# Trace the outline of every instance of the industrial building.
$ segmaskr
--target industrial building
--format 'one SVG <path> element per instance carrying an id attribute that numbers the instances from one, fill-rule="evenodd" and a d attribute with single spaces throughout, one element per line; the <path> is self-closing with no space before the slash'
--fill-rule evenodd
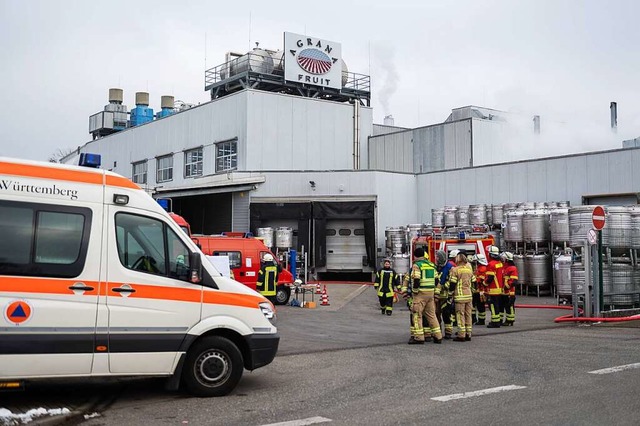
<path id="1" fill-rule="evenodd" d="M 509 114 L 475 105 L 454 109 L 442 123 L 411 129 L 373 123 L 369 77 L 348 71 L 338 43 L 285 32 L 283 48 L 273 50 L 257 48 L 244 54 L 228 53 L 224 63 L 205 72 L 205 88 L 211 95 L 211 101 L 200 105 L 174 108 L 171 97 L 163 97 L 162 110 L 157 116 L 149 106 L 149 94 L 139 93 L 131 113 L 123 104 L 122 91 L 110 90 L 110 103 L 90 120 L 92 139 L 63 161 L 76 164 L 79 153 L 88 152 L 102 154 L 102 166 L 132 179 L 156 198 L 172 198 L 172 210 L 186 218 L 195 233 L 212 234 L 225 231 L 256 232 L 261 228 L 291 227 L 295 249 L 309 253 L 309 264 L 318 272 L 373 271 L 385 252 L 385 229 L 390 226 L 431 222 L 431 210 L 448 205 L 490 204 L 519 202 L 568 201 L 573 205 L 593 203 L 637 204 L 640 185 L 640 146 L 629 143 L 629 148 L 542 158 L 519 158 L 522 152 L 495 145 L 508 135 Z"/>

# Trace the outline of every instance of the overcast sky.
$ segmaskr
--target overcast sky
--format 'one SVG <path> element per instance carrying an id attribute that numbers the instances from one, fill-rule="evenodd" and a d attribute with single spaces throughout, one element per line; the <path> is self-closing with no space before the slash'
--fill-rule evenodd
<path id="1" fill-rule="evenodd" d="M 207 68 L 223 63 L 226 51 L 247 51 L 257 40 L 262 48 L 281 49 L 284 30 L 341 42 L 343 57 L 351 72 L 371 73 L 374 122 L 381 122 L 386 114 L 393 114 L 397 126 L 415 127 L 444 121 L 452 108 L 472 104 L 521 114 L 528 128 L 532 114 L 542 115 L 542 129 L 564 128 L 551 143 L 563 152 L 621 147 L 621 140 L 640 137 L 640 0 L 581 1 L 533 0 L 433 1 L 429 0 L 309 1 L 124 1 L 0 0 L 0 80 L 5 101 L 0 118 L 0 155 L 45 160 L 58 149 L 74 148 L 89 141 L 88 118 L 106 105 L 110 86 L 124 89 L 124 104 L 133 109 L 135 91 L 149 91 L 152 108 L 159 110 L 161 95 L 172 94 L 177 99 L 196 104 L 210 100 L 204 89 L 205 55 Z M 614 137 L 609 130 L 609 101 L 618 101 L 619 129 Z"/>

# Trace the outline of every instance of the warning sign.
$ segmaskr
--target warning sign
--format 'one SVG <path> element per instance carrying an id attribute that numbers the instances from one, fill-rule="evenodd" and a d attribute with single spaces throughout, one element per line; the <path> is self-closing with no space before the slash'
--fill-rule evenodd
<path id="1" fill-rule="evenodd" d="M 32 308 L 27 302 L 22 300 L 18 300 L 10 303 L 6 308 L 4 312 L 5 319 L 9 322 L 15 325 L 20 325 L 29 320 L 32 314 Z"/>

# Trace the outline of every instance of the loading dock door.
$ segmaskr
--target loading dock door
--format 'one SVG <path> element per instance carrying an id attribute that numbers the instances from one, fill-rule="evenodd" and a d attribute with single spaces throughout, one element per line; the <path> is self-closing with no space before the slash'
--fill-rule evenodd
<path id="1" fill-rule="evenodd" d="M 326 225 L 326 236 L 327 260 L 326 267 L 327 271 L 362 271 L 363 267 L 367 265 L 367 255 L 365 241 L 364 220 L 327 220 Z"/>

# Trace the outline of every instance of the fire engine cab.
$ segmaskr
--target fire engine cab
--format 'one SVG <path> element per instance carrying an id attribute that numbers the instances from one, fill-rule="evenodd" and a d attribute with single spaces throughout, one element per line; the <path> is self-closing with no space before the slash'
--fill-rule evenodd
<path id="1" fill-rule="evenodd" d="M 411 261 L 414 262 L 413 252 L 418 247 L 422 247 L 425 251 L 425 256 L 435 263 L 435 254 L 437 250 L 443 250 L 448 254 L 453 250 L 461 250 L 468 256 L 476 254 L 482 254 L 488 257 L 488 246 L 495 244 L 495 239 L 484 227 L 465 227 L 463 228 L 449 228 L 435 229 L 431 232 L 425 235 L 420 235 L 412 239 L 411 244 Z"/>

